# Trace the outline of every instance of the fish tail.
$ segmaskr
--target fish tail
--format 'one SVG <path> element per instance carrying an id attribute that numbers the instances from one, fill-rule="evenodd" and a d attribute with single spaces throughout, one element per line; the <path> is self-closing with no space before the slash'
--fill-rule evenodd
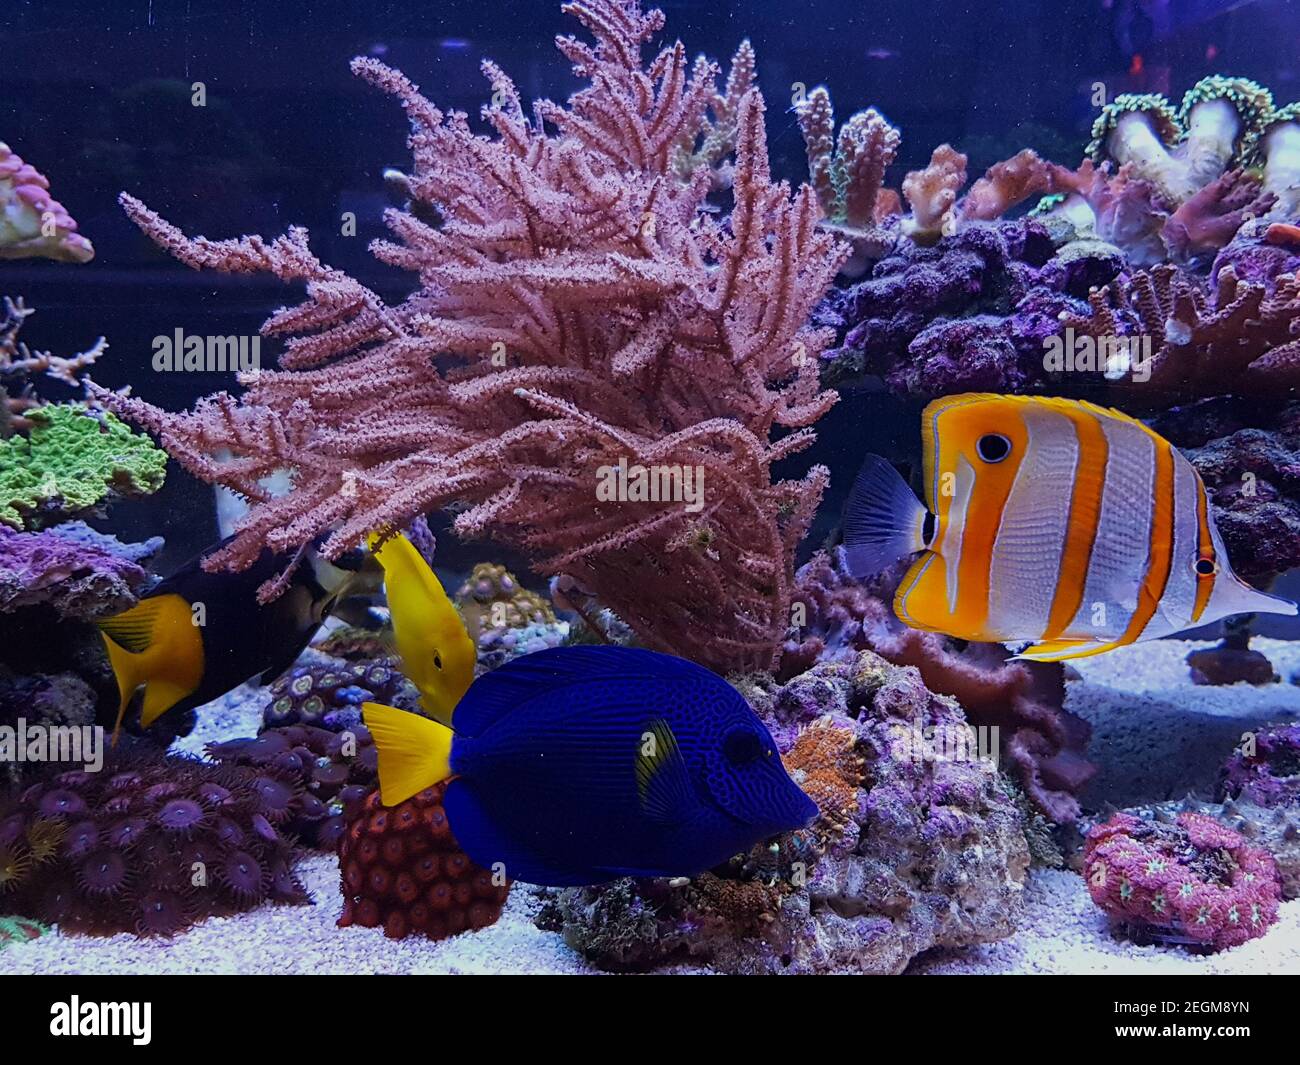
<path id="1" fill-rule="evenodd" d="M 844 517 L 844 542 L 846 561 L 854 576 L 865 577 L 881 572 L 896 562 L 924 549 L 932 538 L 926 535 L 933 523 L 931 515 L 893 466 L 880 456 L 868 453 L 851 490 Z"/>
<path id="2" fill-rule="evenodd" d="M 453 731 L 438 722 L 382 704 L 367 702 L 363 704 L 363 721 L 373 737 L 378 753 L 378 770 L 381 800 L 385 806 L 394 806 L 451 775 L 450 757 Z"/>

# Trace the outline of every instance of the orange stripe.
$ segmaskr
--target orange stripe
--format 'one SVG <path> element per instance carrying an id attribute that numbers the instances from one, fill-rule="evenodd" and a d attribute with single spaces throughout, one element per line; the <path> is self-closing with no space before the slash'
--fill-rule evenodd
<path id="1" fill-rule="evenodd" d="M 1174 517 L 1174 457 L 1172 446 L 1161 437 L 1148 429 L 1147 434 L 1153 439 L 1156 477 L 1150 540 L 1150 560 L 1138 596 L 1137 608 L 1125 632 L 1116 642 L 1121 645 L 1136 642 L 1154 614 L 1165 591 L 1172 568 L 1172 548 Z"/>
<path id="2" fill-rule="evenodd" d="M 1099 523 L 1109 447 L 1101 422 L 1096 416 L 1080 409 L 1063 409 L 1063 413 L 1074 423 L 1078 440 L 1079 456 L 1075 471 L 1066 536 L 1056 588 L 1046 630 L 1040 642 L 1053 641 L 1062 635 L 1078 613 L 1085 593 L 1086 581 Z"/>
<path id="3" fill-rule="evenodd" d="M 1208 506 L 1206 490 L 1198 471 L 1193 470 L 1197 487 L 1198 553 L 1198 559 L 1214 559 L 1215 555 L 1208 520 Z M 1215 574 L 1204 576 L 1197 573 L 1197 588 L 1192 615 L 1192 622 L 1198 621 L 1209 603 L 1216 578 Z"/>

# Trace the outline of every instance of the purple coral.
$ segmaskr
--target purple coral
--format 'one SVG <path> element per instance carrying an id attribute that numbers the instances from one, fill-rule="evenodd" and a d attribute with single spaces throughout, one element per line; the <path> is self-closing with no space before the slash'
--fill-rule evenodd
<path id="1" fill-rule="evenodd" d="M 1109 282 L 1124 264 L 1117 250 L 1097 241 L 1068 243 L 1059 249 L 1052 236 L 1073 235 L 1067 226 L 1035 220 L 971 223 L 930 248 L 902 241 L 890 256 L 877 263 L 868 278 L 849 288 L 831 291 L 815 314 L 815 322 L 836 328 L 839 344 L 823 354 L 823 368 L 831 380 L 863 373 L 884 377 L 893 391 L 927 397 L 972 390 L 1023 391 L 1042 386 L 1049 379 L 1044 364 L 1045 338 L 1059 334 L 1061 314 L 1082 312 L 1081 300 L 1092 286 Z"/>
<path id="2" fill-rule="evenodd" d="M 80 522 L 72 522 L 39 532 L 16 532 L 0 525 L 0 614 L 29 606 L 50 605 L 61 618 L 91 619 L 130 608 L 151 577 L 140 564 L 153 556 L 163 545 L 160 537 L 138 544 L 123 544 L 114 537 L 96 532 Z"/>
<path id="3" fill-rule="evenodd" d="M 1221 773 L 1220 790 L 1225 799 L 1240 799 L 1263 807 L 1300 806 L 1300 723 L 1272 726 L 1247 735 L 1225 763 Z"/>
<path id="4" fill-rule="evenodd" d="M 268 825 L 259 832 L 261 798 L 258 775 L 237 766 L 214 766 L 175 756 L 160 757 L 118 750 L 103 773 L 66 772 L 32 785 L 0 809 L 0 849 L 23 874 L 8 885 L 10 910 L 59 925 L 65 931 L 99 934 L 171 935 L 206 917 L 234 913 L 267 902 L 304 903 L 307 895 L 291 872 L 297 853 L 291 840 Z"/>

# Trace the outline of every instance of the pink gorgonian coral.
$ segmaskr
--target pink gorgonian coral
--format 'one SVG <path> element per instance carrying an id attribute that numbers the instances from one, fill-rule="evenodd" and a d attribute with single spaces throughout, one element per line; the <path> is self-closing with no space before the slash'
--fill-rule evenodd
<path id="1" fill-rule="evenodd" d="M 288 337 L 278 370 L 245 378 L 246 394 L 209 396 L 190 414 L 170 414 L 146 403 L 98 393 L 106 404 L 157 433 L 170 453 L 198 476 L 248 495 L 255 504 L 234 540 L 207 560 L 207 567 L 247 567 L 264 547 L 292 551 L 329 531 L 324 553 L 335 557 L 374 530 L 394 529 L 433 508 L 454 507 L 458 534 L 490 537 L 526 551 L 543 574 L 569 574 L 625 619 L 647 644 L 725 668 L 771 666 L 788 619 L 794 551 L 820 498 L 828 471 L 816 466 L 800 481 L 773 481 L 772 464 L 811 443 L 810 427 L 837 399 L 818 385 L 818 356 L 830 337 L 804 325 L 846 252 L 818 227 L 817 197 L 808 186 L 794 192 L 770 179 L 760 94 L 751 88 L 738 104 L 732 214 L 721 220 L 701 210 L 713 176 L 703 165 L 683 181 L 675 171 L 682 144 L 703 127 L 718 90 L 716 64 L 691 62 L 679 41 L 642 65 L 641 48 L 664 24 L 661 11 L 642 12 L 638 0 L 591 0 L 565 6 L 595 38 L 594 45 L 564 36 L 556 44 L 586 84 L 564 105 L 538 101 L 528 117 L 513 82 L 490 61 L 482 65 L 495 99 L 482 113 L 493 135 L 474 134 L 465 114 L 440 112 L 403 75 L 369 58 L 353 61 L 356 74 L 398 98 L 412 123 L 411 197 L 442 220 L 436 227 L 397 209 L 386 217 L 395 239 L 372 246 L 378 259 L 417 274 L 418 290 L 395 307 L 313 255 L 301 228 L 273 241 L 190 239 L 128 195 L 122 204 L 144 231 L 188 266 L 235 272 L 266 271 L 308 287 L 304 304 L 272 315 L 262 332 Z M 703 503 L 599 499 L 598 484 L 622 460 L 667 483 L 690 467 L 703 478 Z M 258 480 L 279 467 L 292 472 L 292 491 L 272 499 Z"/>
<path id="2" fill-rule="evenodd" d="M 1145 938 L 1217 950 L 1235 946 L 1264 934 L 1277 918 L 1281 886 L 1274 858 L 1232 829 L 1201 813 L 1180 813 L 1172 824 L 1120 812 L 1090 831 L 1085 848 L 1083 872 L 1094 903 L 1128 930 Z"/>

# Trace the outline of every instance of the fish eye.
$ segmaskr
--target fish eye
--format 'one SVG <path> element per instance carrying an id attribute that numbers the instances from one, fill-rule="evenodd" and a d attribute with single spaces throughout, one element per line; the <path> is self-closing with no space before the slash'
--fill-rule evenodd
<path id="1" fill-rule="evenodd" d="M 1194 568 L 1197 575 L 1205 577 L 1216 575 L 1218 569 L 1217 562 L 1213 557 L 1201 557 L 1196 560 L 1194 564 Z"/>
<path id="2" fill-rule="evenodd" d="M 763 741 L 753 730 L 741 728 L 732 731 L 723 740 L 723 753 L 729 763 L 738 766 L 747 765 L 762 757 L 765 749 Z"/>
<path id="3" fill-rule="evenodd" d="M 990 433 L 980 437 L 976 444 L 976 451 L 980 459 L 988 463 L 998 463 L 1005 459 L 1011 452 L 1011 441 L 1003 435 Z"/>
<path id="4" fill-rule="evenodd" d="M 440 653 L 435 652 L 433 659 L 434 664 L 436 669 L 441 670 L 443 669 L 443 662 Z"/>

